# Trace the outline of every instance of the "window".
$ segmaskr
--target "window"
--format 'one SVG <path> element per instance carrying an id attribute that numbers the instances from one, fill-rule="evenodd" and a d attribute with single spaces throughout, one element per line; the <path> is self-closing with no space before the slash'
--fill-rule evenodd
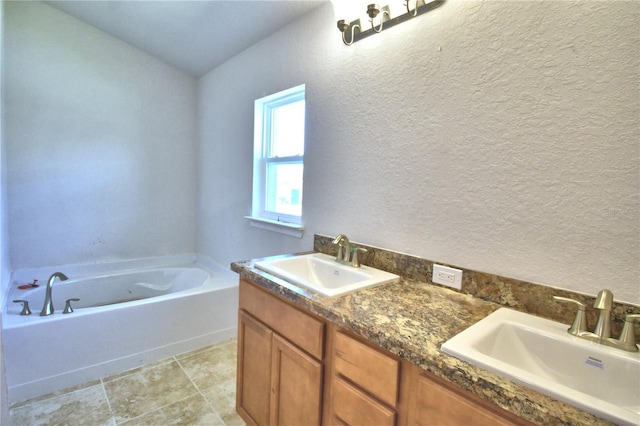
<path id="1" fill-rule="evenodd" d="M 251 221 L 252 225 L 296 236 L 302 236 L 302 207 L 305 129 L 305 86 L 301 85 L 260 99 L 255 101 L 254 142 L 253 201 Z"/>

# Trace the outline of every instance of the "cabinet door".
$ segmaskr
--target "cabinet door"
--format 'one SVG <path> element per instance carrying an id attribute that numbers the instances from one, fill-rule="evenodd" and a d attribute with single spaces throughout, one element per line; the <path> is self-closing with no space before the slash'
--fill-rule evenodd
<path id="1" fill-rule="evenodd" d="M 410 426 L 430 426 L 434 425 L 445 426 L 471 425 L 478 426 L 512 425 L 517 424 L 528 424 L 523 420 L 515 417 L 506 412 L 502 413 L 500 408 L 491 406 L 487 402 L 473 400 L 471 395 L 463 394 L 463 390 L 458 390 L 439 382 L 436 378 L 424 372 L 415 372 L 412 392 L 413 402 L 410 407 L 409 422 Z"/>
<path id="2" fill-rule="evenodd" d="M 263 324 L 244 312 L 240 310 L 238 325 L 238 351 L 236 409 L 243 419 L 250 425 L 268 426 L 270 417 L 270 401 L 272 338 L 272 331 Z"/>
<path id="3" fill-rule="evenodd" d="M 297 426 L 303 425 L 307 426 L 320 425 L 321 419 L 322 371 L 322 364 L 276 334 L 273 335 L 271 390 L 271 424 L 284 426 L 288 425 Z"/>

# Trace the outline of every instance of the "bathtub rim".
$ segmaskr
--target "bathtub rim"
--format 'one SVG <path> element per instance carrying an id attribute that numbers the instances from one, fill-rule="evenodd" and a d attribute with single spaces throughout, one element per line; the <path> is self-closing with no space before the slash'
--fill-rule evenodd
<path id="1" fill-rule="evenodd" d="M 192 253 L 188 254 L 173 255 L 109 261 L 81 263 L 73 263 L 65 265 L 56 265 L 39 267 L 23 268 L 12 270 L 10 274 L 10 282 L 22 281 L 30 283 L 33 278 L 33 274 L 40 276 L 48 277 L 61 268 L 65 268 L 78 276 L 107 273 L 114 271 L 124 271 L 134 269 L 147 269 L 157 267 L 168 267 L 174 265 L 197 263 L 212 271 L 226 275 L 230 278 L 237 277 L 237 274 L 231 271 L 229 267 L 224 266 L 201 254 Z M 46 284 L 46 277 L 45 282 L 40 284 Z"/>
<path id="2" fill-rule="evenodd" d="M 168 256 L 128 260 L 95 264 L 73 264 L 60 266 L 22 269 L 11 273 L 11 277 L 4 296 L 4 305 L 2 309 L 2 329 L 6 330 L 18 327 L 25 327 L 43 321 L 63 321 L 67 315 L 55 315 L 61 313 L 61 309 L 57 309 L 54 315 L 43 317 L 39 316 L 40 306 L 30 306 L 32 314 L 28 316 L 21 316 L 9 311 L 15 311 L 11 307 L 20 294 L 13 288 L 23 282 L 29 282 L 34 278 L 24 278 L 48 276 L 59 270 L 67 271 L 66 274 L 74 279 L 80 279 L 113 274 L 124 274 L 136 271 L 169 268 L 197 267 L 209 273 L 209 279 L 200 286 L 174 293 L 110 305 L 95 307 L 78 308 L 70 315 L 79 316 L 90 315 L 97 312 L 117 309 L 123 306 L 152 303 L 156 301 L 202 293 L 217 289 L 221 289 L 238 286 L 238 275 L 229 269 L 203 256 L 194 254 Z M 46 279 L 37 278 L 40 284 L 46 285 Z"/>

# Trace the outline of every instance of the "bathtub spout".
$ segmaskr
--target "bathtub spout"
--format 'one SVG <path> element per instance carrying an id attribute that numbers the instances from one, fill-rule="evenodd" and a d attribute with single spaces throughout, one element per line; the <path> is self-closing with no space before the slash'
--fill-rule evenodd
<path id="1" fill-rule="evenodd" d="M 47 284 L 44 304 L 41 312 L 39 316 L 45 316 L 53 314 L 54 308 L 52 298 L 52 288 L 55 278 L 59 278 L 62 282 L 68 279 L 66 275 L 60 272 L 54 272 L 49 278 Z"/>

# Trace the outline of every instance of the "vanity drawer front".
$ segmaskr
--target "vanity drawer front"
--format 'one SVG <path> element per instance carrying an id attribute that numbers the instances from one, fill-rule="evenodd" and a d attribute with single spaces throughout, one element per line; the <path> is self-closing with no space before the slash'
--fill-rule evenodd
<path id="1" fill-rule="evenodd" d="M 345 377 L 390 406 L 395 407 L 397 402 L 399 374 L 399 362 L 375 349 L 337 330 L 334 336 L 334 363 L 335 373 Z"/>
<path id="2" fill-rule="evenodd" d="M 335 425 L 364 425 L 391 426 L 395 424 L 395 411 L 387 407 L 368 396 L 338 377 L 333 376 L 332 389 L 332 402 L 333 410 L 332 423 Z"/>
<path id="3" fill-rule="evenodd" d="M 324 339 L 324 323 L 310 316 L 252 284 L 248 280 L 240 279 L 240 308 L 246 311 L 264 323 L 270 328 L 317 359 L 322 360 Z"/>

